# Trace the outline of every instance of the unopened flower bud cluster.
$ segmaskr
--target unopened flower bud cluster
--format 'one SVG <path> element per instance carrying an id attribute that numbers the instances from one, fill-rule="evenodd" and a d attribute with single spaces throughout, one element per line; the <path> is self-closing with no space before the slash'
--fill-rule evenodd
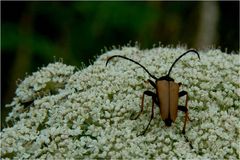
<path id="1" fill-rule="evenodd" d="M 82 70 L 76 72 L 75 67 L 66 65 L 59 62 L 51 64 L 28 76 L 19 84 L 13 102 L 7 106 L 12 107 L 12 111 L 6 119 L 8 126 L 1 131 L 1 158 L 30 159 L 94 159 L 98 158 L 109 159 L 216 159 L 239 159 L 240 145 L 240 123 L 239 119 L 240 111 L 240 86 L 239 78 L 240 68 L 239 55 L 229 55 L 218 50 L 199 51 L 201 59 L 200 61 L 194 53 L 187 54 L 175 65 L 171 73 L 171 77 L 182 84 L 180 89 L 188 92 L 189 98 L 188 105 L 191 122 L 187 122 L 186 131 L 187 142 L 181 131 L 184 123 L 184 113 L 180 111 L 176 120 L 171 127 L 166 127 L 160 116 L 159 108 L 155 104 L 155 116 L 144 136 L 137 136 L 145 129 L 150 119 L 152 98 L 145 95 L 144 111 L 137 120 L 131 120 L 130 117 L 137 114 L 140 110 L 141 98 L 144 90 L 156 91 L 147 81 L 150 77 L 141 67 L 129 61 L 119 58 L 114 58 L 105 66 L 107 58 L 114 55 L 123 55 L 140 63 L 148 69 L 150 73 L 158 77 L 166 75 L 171 65 L 177 57 L 186 51 L 184 48 L 154 48 L 150 50 L 140 50 L 135 47 L 125 47 L 112 50 L 98 57 L 93 64 Z M 179 99 L 179 105 L 185 105 L 185 96 Z"/>

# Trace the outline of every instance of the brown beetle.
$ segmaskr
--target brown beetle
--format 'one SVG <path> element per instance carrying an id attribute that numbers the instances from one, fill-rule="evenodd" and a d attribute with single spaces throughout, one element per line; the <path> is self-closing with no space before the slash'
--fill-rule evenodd
<path id="1" fill-rule="evenodd" d="M 119 57 L 130 61 L 140 66 L 154 79 L 155 79 L 155 82 L 149 79 L 148 80 L 152 86 L 156 89 L 156 93 L 155 93 L 151 91 L 144 91 L 142 98 L 141 105 L 141 109 L 137 116 L 132 119 L 137 119 L 143 111 L 144 98 L 144 94 L 152 97 L 152 112 L 150 120 L 146 128 L 143 132 L 142 135 L 146 132 L 151 122 L 154 117 L 154 103 L 158 105 L 160 109 L 160 114 L 162 119 L 165 123 L 166 126 L 171 126 L 172 122 L 175 122 L 177 115 L 178 110 L 183 111 L 185 114 L 184 126 L 183 127 L 182 133 L 185 134 L 186 123 L 189 118 L 188 115 L 188 110 L 187 106 L 188 100 L 188 93 L 185 91 L 180 91 L 179 93 L 179 88 L 181 85 L 181 83 L 177 83 L 173 81 L 175 80 L 169 76 L 173 67 L 177 61 L 185 55 L 190 52 L 196 53 L 199 59 L 200 59 L 200 57 L 197 51 L 193 50 L 188 50 L 188 51 L 184 53 L 175 60 L 171 66 L 167 74 L 168 75 L 162 76 L 164 77 L 157 78 L 148 71 L 144 66 L 137 62 L 133 60 L 126 57 L 120 55 L 116 55 L 109 57 L 106 63 L 106 66 L 111 59 L 115 57 Z M 179 97 L 186 96 L 185 106 L 179 105 L 178 104 Z"/>

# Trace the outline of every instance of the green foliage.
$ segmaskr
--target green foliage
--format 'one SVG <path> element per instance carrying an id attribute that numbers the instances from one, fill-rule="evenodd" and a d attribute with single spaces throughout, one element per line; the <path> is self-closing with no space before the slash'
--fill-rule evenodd
<path id="1" fill-rule="evenodd" d="M 35 54 L 44 57 L 45 59 L 49 59 L 49 57 L 54 56 L 53 53 L 55 52 L 56 48 L 48 39 L 44 38 L 40 35 L 22 35 L 21 32 L 20 34 L 16 25 L 7 23 L 8 24 L 2 24 L 2 37 L 4 37 L 4 39 L 2 41 L 2 48 L 1 48 L 4 52 L 5 50 L 16 51 L 20 45 L 26 45 L 26 47 L 30 47 L 34 55 Z"/>

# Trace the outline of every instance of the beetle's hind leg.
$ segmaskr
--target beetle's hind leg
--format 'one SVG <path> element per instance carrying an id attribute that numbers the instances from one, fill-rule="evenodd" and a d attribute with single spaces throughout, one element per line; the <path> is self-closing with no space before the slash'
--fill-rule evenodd
<path id="1" fill-rule="evenodd" d="M 148 92 L 148 95 L 151 96 L 152 96 L 152 111 L 151 115 L 150 120 L 146 128 L 145 129 L 140 135 L 144 135 L 147 130 L 149 127 L 151 122 L 154 117 L 154 103 L 158 104 L 157 103 L 157 95 L 156 94 L 152 92 Z"/>
<path id="2" fill-rule="evenodd" d="M 137 116 L 136 116 L 134 119 L 132 114 L 130 118 L 132 120 L 136 120 L 141 114 L 143 112 L 144 104 L 144 95 L 146 95 L 154 97 L 155 98 L 153 98 L 155 103 L 157 103 L 156 99 L 157 97 L 157 95 L 151 91 L 144 91 L 142 98 L 141 105 L 140 109 L 141 109 Z"/>
<path id="3" fill-rule="evenodd" d="M 185 106 L 180 106 L 179 104 L 178 109 L 179 110 L 185 112 L 185 117 L 184 124 L 182 132 L 184 135 L 185 133 L 186 124 L 187 120 L 190 120 L 188 114 L 188 107 L 187 109 L 188 103 L 188 93 L 186 91 L 182 91 L 180 92 L 179 93 L 179 97 L 185 96 L 186 94 Z"/>
<path id="4" fill-rule="evenodd" d="M 144 91 L 142 99 L 141 108 L 140 112 L 138 114 L 135 118 L 130 118 L 132 119 L 136 119 L 140 116 L 143 111 L 144 99 L 144 95 L 147 95 L 152 97 L 152 112 L 150 120 L 146 128 L 140 135 L 144 135 L 148 128 L 151 122 L 154 117 L 154 103 L 156 103 L 157 105 L 158 99 L 157 101 L 157 96 L 154 92 L 150 91 Z"/>
<path id="5" fill-rule="evenodd" d="M 185 96 L 186 94 L 185 106 L 178 105 L 178 110 L 185 112 L 185 117 L 184 124 L 182 132 L 184 135 L 186 142 L 188 142 L 191 149 L 193 149 L 193 147 L 191 141 L 189 141 L 185 134 L 185 130 L 187 119 L 190 121 L 188 114 L 188 107 L 187 109 L 188 105 L 188 93 L 186 91 L 183 91 L 179 92 L 179 97 Z"/>

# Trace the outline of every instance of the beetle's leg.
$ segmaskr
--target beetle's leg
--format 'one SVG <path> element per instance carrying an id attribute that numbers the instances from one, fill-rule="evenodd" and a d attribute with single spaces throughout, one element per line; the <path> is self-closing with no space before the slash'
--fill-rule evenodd
<path id="1" fill-rule="evenodd" d="M 185 113 L 188 112 L 188 108 L 184 107 L 186 106 L 178 105 L 178 110 L 185 112 Z M 189 115 L 187 118 L 191 123 L 191 118 L 190 120 Z"/>
<path id="2" fill-rule="evenodd" d="M 188 114 L 188 110 L 187 106 L 188 102 L 188 93 L 186 91 L 182 91 L 180 92 L 179 93 L 179 97 L 181 97 L 185 95 L 186 95 L 186 99 L 185 106 L 178 105 L 178 110 L 185 112 L 185 117 L 184 126 L 182 132 L 184 135 L 186 142 L 188 142 L 191 149 L 193 149 L 193 147 L 191 141 L 189 141 L 185 134 L 185 130 L 187 118 L 190 122 L 190 120 Z"/>
<path id="3" fill-rule="evenodd" d="M 180 92 L 179 93 L 179 97 L 180 97 L 184 96 L 188 94 L 186 91 L 182 91 Z"/>
<path id="4" fill-rule="evenodd" d="M 157 97 L 156 94 L 151 91 L 144 91 L 142 98 L 141 105 L 141 109 L 137 116 L 135 118 L 131 118 L 132 116 L 132 114 L 130 118 L 130 119 L 135 120 L 140 116 L 143 111 L 143 106 L 144 108 L 143 104 L 144 106 L 144 95 L 152 96 L 153 98 L 153 96 L 156 97 Z M 155 101 L 154 100 L 154 102 L 155 102 Z"/>
<path id="5" fill-rule="evenodd" d="M 148 82 L 155 88 L 156 88 L 156 83 L 149 79 L 148 78 Z"/>
<path id="6" fill-rule="evenodd" d="M 188 101 L 188 93 L 186 91 L 183 91 L 179 92 L 179 97 L 181 97 L 185 95 L 186 95 L 185 106 L 178 106 L 178 110 L 182 110 L 181 111 L 185 112 L 185 117 L 184 124 L 183 128 L 182 133 L 185 134 L 185 131 L 187 119 L 189 119 L 188 112 L 188 107 L 187 109 Z"/>
<path id="7" fill-rule="evenodd" d="M 154 117 L 154 102 L 155 102 L 157 97 L 155 93 L 152 95 L 152 112 L 150 120 L 146 128 L 140 135 L 144 135 L 150 125 L 151 122 Z"/>

